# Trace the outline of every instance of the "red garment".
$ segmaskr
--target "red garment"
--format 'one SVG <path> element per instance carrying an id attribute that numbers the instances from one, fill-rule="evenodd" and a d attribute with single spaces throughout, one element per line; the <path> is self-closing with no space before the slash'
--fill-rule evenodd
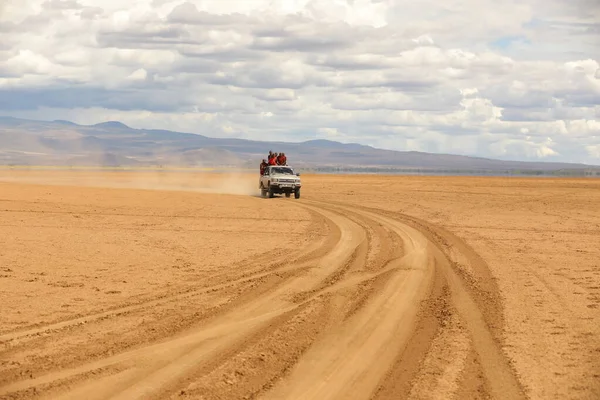
<path id="1" fill-rule="evenodd" d="M 261 163 L 260 166 L 260 174 L 261 176 L 265 174 L 264 173 L 266 166 L 264 163 Z"/>
<path id="2" fill-rule="evenodd" d="M 276 159 L 275 157 L 271 157 L 273 158 L 269 159 L 269 165 L 277 165 L 276 163 Z"/>
<path id="3" fill-rule="evenodd" d="M 284 165 L 285 167 L 287 160 L 285 156 L 280 156 L 279 163 L 280 165 Z"/>

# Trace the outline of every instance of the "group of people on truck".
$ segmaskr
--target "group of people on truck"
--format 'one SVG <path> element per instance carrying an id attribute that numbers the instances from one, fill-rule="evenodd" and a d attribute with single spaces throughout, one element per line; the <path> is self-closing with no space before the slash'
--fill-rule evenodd
<path id="1" fill-rule="evenodd" d="M 269 166 L 277 166 L 275 165 L 283 166 L 287 165 L 287 158 L 283 152 L 279 153 L 274 153 L 270 150 L 267 159 L 263 159 L 260 165 L 260 175 L 263 175 L 265 170 Z"/>

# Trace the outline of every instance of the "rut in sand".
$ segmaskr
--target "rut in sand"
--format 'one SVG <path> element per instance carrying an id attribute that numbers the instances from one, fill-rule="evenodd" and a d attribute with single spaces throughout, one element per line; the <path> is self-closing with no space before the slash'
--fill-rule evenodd
<path id="1" fill-rule="evenodd" d="M 0 396 L 11 398 L 46 398 L 131 399 L 194 397 L 216 398 L 321 399 L 422 398 L 428 388 L 448 396 L 466 391 L 464 382 L 478 381 L 477 389 L 492 398 L 525 398 L 520 385 L 501 350 L 501 344 L 487 321 L 491 318 L 480 304 L 478 295 L 456 270 L 455 252 L 485 268 L 460 242 L 424 222 L 367 209 L 317 201 L 303 201 L 295 204 L 308 210 L 329 233 L 289 259 L 282 259 L 265 269 L 263 260 L 257 259 L 245 267 L 250 273 L 206 288 L 73 319 L 6 333 L 0 337 L 5 346 L 3 354 L 14 360 L 26 360 L 25 356 L 53 338 L 81 340 L 90 329 L 102 329 L 104 322 L 174 310 L 182 303 L 191 304 L 204 301 L 202 296 L 214 295 L 212 311 L 197 317 L 193 324 L 154 341 L 140 343 L 130 348 L 115 349 L 113 353 L 78 359 L 39 370 L 26 362 L 10 370 L 11 378 L 0 380 Z M 476 368 L 463 368 L 470 359 L 475 361 Z M 453 357 L 448 357 L 448 343 L 452 344 Z M 497 296 L 491 288 L 487 295 Z M 480 280 L 490 279 L 482 273 Z"/>

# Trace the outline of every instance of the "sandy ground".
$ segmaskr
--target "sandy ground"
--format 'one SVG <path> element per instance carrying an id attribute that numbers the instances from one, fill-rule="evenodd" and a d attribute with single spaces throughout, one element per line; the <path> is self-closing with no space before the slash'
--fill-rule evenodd
<path id="1" fill-rule="evenodd" d="M 130 172 L 9 171 L 0 171 L 0 399 L 54 398 L 58 399 L 599 399 L 600 391 L 600 180 L 422 177 L 304 176 L 302 199 L 258 198 L 255 175 Z"/>

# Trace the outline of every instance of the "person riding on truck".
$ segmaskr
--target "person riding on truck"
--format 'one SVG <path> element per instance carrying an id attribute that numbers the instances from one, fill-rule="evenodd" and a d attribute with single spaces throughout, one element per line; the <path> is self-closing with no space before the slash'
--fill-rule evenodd
<path id="1" fill-rule="evenodd" d="M 277 165 L 277 153 L 273 153 L 271 156 L 271 157 L 268 162 L 269 165 Z"/>
<path id="2" fill-rule="evenodd" d="M 267 168 L 268 164 L 265 159 L 263 159 L 260 165 L 260 174 L 261 176 L 264 175 L 265 169 Z"/>
<path id="3" fill-rule="evenodd" d="M 277 164 L 280 165 L 285 166 L 286 164 L 286 158 L 284 153 L 280 153 L 278 157 L 277 158 Z"/>
<path id="4" fill-rule="evenodd" d="M 267 162 L 266 163 L 267 166 L 276 166 L 278 165 L 283 166 L 287 166 L 287 158 L 285 154 L 286 153 L 280 152 L 282 153 L 275 153 L 271 151 L 269 151 L 268 157 L 266 161 L 263 158 L 263 162 Z"/>

